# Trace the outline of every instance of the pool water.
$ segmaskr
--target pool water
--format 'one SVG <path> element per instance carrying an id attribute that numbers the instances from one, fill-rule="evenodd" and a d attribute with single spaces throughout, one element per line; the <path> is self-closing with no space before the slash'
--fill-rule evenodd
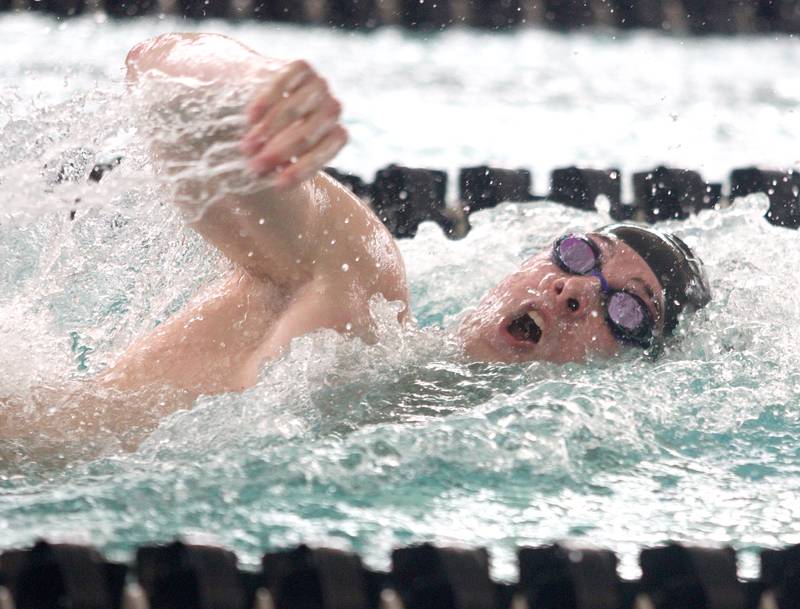
<path id="1" fill-rule="evenodd" d="M 608 218 L 547 203 L 509 204 L 471 216 L 474 228 L 463 241 L 448 241 L 434 224 L 424 224 L 415 240 L 402 242 L 418 324 L 401 331 L 391 322 L 395 304 L 375 302 L 381 341 L 372 347 L 324 331 L 295 340 L 289 354 L 265 366 L 258 385 L 243 393 L 200 398 L 193 409 L 170 416 L 131 453 L 110 436 L 41 462 L 33 446 L 0 445 L 0 545 L 17 547 L 43 535 L 91 541 L 114 558 L 127 560 L 138 544 L 203 532 L 236 551 L 244 564 L 257 564 L 261 551 L 303 542 L 355 549 L 375 568 L 387 567 L 390 548 L 423 540 L 490 548 L 496 578 L 514 578 L 514 547 L 567 538 L 619 551 L 624 575 L 635 575 L 637 548 L 671 539 L 732 544 L 741 551 L 743 573 L 755 574 L 757 548 L 800 542 L 800 279 L 798 233 L 764 222 L 765 199 L 757 195 L 680 223 L 667 223 L 705 258 L 715 291 L 715 302 L 681 327 L 686 336 L 655 363 L 631 353 L 610 362 L 560 366 L 467 364 L 447 332 L 462 311 L 506 273 L 567 228 L 590 229 Z M 723 180 L 731 168 L 752 163 L 789 168 L 798 162 L 800 87 L 792 76 L 800 54 L 794 39 L 769 37 L 692 39 L 601 31 L 564 36 L 531 28 L 502 36 L 457 29 L 429 38 L 386 29 L 366 35 L 297 27 L 208 22 L 201 29 L 230 34 L 269 55 L 309 58 L 343 100 L 352 142 L 334 164 L 365 177 L 390 162 L 450 170 L 477 163 L 533 168 L 541 193 L 551 168 L 571 164 L 621 168 L 625 175 L 663 163 L 697 169 L 709 180 Z M 0 129 L 0 185 L 3 195 L 0 241 L 0 395 L 25 395 L 58 379 L 85 379 L 108 366 L 132 341 L 175 312 L 226 264 L 183 225 L 144 163 L 134 112 L 124 94 L 122 60 L 133 43 L 162 31 L 196 29 L 199 25 L 166 18 L 113 24 L 93 15 L 60 24 L 40 16 L 14 15 L 0 17 Z M 67 161 L 79 175 L 89 159 L 125 155 L 126 161 L 99 184 L 57 183 L 57 169 Z"/>

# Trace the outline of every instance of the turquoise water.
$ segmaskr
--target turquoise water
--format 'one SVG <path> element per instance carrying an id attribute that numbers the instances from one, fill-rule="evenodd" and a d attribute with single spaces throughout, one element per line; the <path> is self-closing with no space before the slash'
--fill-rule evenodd
<path id="1" fill-rule="evenodd" d="M 129 559 L 135 545 L 181 534 L 209 534 L 253 565 L 263 550 L 305 541 L 356 549 L 375 567 L 387 567 L 390 548 L 421 540 L 489 547 L 496 577 L 513 578 L 515 546 L 565 538 L 610 547 L 621 554 L 624 574 L 635 573 L 637 548 L 671 539 L 735 543 L 746 573 L 755 573 L 755 548 L 799 542 L 800 425 L 799 234 L 763 222 L 764 200 L 755 196 L 719 213 L 707 213 L 672 227 L 706 259 L 716 295 L 714 303 L 682 327 L 687 335 L 654 364 L 631 354 L 611 362 L 582 365 L 495 366 L 463 363 L 446 331 L 483 291 L 566 228 L 590 229 L 606 219 L 544 203 L 508 205 L 472 216 L 474 231 L 461 242 L 447 241 L 436 226 L 424 224 L 417 239 L 403 243 L 418 325 L 401 332 L 391 323 L 392 303 L 375 303 L 382 341 L 371 347 L 323 332 L 295 340 L 291 353 L 264 368 L 259 384 L 247 392 L 199 399 L 193 410 L 170 416 L 133 453 L 120 450 L 117 437 L 102 437 L 92 446 L 68 446 L 61 457 L 42 463 L 34 446 L 0 446 L 0 546 L 20 546 L 41 535 L 91 540 L 114 558 Z M 267 53 L 312 58 L 343 98 L 353 141 L 336 164 L 364 175 L 392 161 L 450 169 L 483 161 L 534 168 L 542 191 L 547 170 L 568 163 L 616 165 L 628 173 L 664 162 L 698 168 L 710 179 L 722 179 L 730 168 L 757 161 L 786 167 L 796 163 L 800 89 L 791 77 L 800 49 L 788 38 L 684 40 L 645 34 L 617 39 L 609 31 L 566 38 L 534 29 L 503 37 L 456 30 L 429 41 L 388 29 L 370 36 L 292 28 L 211 23 L 205 29 L 230 33 Z M 167 20 L 108 25 L 86 18 L 61 26 L 40 18 L 13 16 L 0 19 L 0 83 L 9 94 L 0 99 L 0 183 L 4 197 L 0 236 L 0 395 L 26 395 L 55 379 L 81 379 L 102 370 L 134 339 L 173 313 L 225 265 L 183 226 L 143 164 L 135 117 L 122 96 L 121 63 L 128 46 L 146 36 L 188 25 Z M 99 185 L 53 184 L 52 167 L 67 158 L 80 165 L 80 147 L 129 159 Z"/>

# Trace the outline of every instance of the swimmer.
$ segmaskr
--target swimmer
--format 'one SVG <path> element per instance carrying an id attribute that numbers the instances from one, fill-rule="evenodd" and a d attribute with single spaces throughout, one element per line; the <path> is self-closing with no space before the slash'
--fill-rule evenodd
<path id="1" fill-rule="evenodd" d="M 132 424 L 132 408 L 152 419 L 138 424 L 152 427 L 162 415 L 191 405 L 198 395 L 245 390 L 256 383 L 264 363 L 286 351 L 292 339 L 323 328 L 368 341 L 375 340 L 369 302 L 376 295 L 404 304 L 399 323 L 409 318 L 409 294 L 403 260 L 392 236 L 368 206 L 322 171 L 348 140 L 340 120 L 341 106 L 319 74 L 305 61 L 282 62 L 264 57 L 228 37 L 206 34 L 167 34 L 134 46 L 126 58 L 128 85 L 135 88 L 152 74 L 184 81 L 226 84 L 252 78 L 265 83 L 245 109 L 248 126 L 239 143 L 239 153 L 246 158 L 254 186 L 244 194 L 224 194 L 214 174 L 179 186 L 182 199 L 213 197 L 214 203 L 188 223 L 231 262 L 231 269 L 201 297 L 131 346 L 95 383 L 115 396 L 137 395 L 139 400 L 105 400 L 103 413 L 92 417 L 76 414 L 63 425 L 121 430 Z M 465 315 L 456 331 L 468 359 L 497 362 L 546 361 L 560 363 L 612 357 L 631 347 L 655 353 L 677 326 L 681 315 L 705 305 L 711 297 L 701 261 L 677 237 L 634 225 L 618 224 L 585 234 L 564 234 L 547 250 L 533 257 L 486 294 L 476 307 Z M 167 147 L 153 152 L 156 161 L 167 165 L 173 152 Z"/>

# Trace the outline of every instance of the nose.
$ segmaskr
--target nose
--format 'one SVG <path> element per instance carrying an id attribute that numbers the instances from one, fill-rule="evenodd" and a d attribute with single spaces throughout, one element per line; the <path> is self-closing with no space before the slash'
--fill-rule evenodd
<path id="1" fill-rule="evenodd" d="M 551 285 L 556 297 L 556 310 L 574 316 L 580 316 L 595 308 L 599 304 L 600 292 L 600 282 L 597 277 L 588 276 L 572 276 L 559 278 Z"/>

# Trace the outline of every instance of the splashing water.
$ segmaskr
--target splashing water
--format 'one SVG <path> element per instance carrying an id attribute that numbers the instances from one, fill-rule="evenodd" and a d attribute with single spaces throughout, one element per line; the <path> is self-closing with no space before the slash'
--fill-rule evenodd
<path id="1" fill-rule="evenodd" d="M 167 417 L 132 453 L 120 449 L 118 437 L 43 465 L 30 446 L 12 446 L 14 466 L 0 465 L 0 527 L 6 547 L 27 543 L 39 535 L 80 532 L 117 558 L 128 559 L 136 544 L 198 530 L 211 533 L 253 565 L 263 549 L 305 541 L 355 548 L 375 567 L 385 567 L 390 547 L 424 539 L 490 547 L 497 577 L 513 577 L 514 546 L 567 537 L 609 546 L 623 554 L 623 572 L 635 571 L 635 548 L 669 539 L 732 541 L 745 552 L 745 569 L 753 570 L 753 547 L 800 542 L 796 489 L 800 480 L 800 318 L 797 234 L 765 223 L 763 199 L 758 195 L 681 223 L 665 223 L 705 258 L 715 292 L 714 303 L 680 326 L 684 335 L 655 364 L 630 353 L 616 360 L 578 366 L 465 364 L 446 329 L 498 279 L 567 228 L 586 230 L 604 222 L 602 217 L 545 203 L 507 205 L 472 215 L 473 231 L 461 242 L 447 241 L 435 225 L 423 225 L 416 240 L 402 242 L 418 326 L 396 328 L 396 303 L 373 302 L 380 341 L 371 347 L 324 330 L 295 340 L 290 353 L 266 365 L 256 386 L 242 393 L 202 397 L 193 408 Z M 154 179 L 141 136 L 150 127 L 165 138 L 193 136 L 181 122 L 141 121 L 141 106 L 125 94 L 117 68 L 127 47 L 145 36 L 153 24 L 100 26 L 87 19 L 74 22 L 69 32 L 47 31 L 69 63 L 31 68 L 47 91 L 40 100 L 11 68 L 27 58 L 10 56 L 0 67 L 13 92 L 0 101 L 0 184 L 4 200 L 0 229 L 0 395 L 29 395 L 55 379 L 84 380 L 106 368 L 134 339 L 163 322 L 227 265 L 185 226 L 166 182 Z M 447 143 L 455 132 L 439 133 L 438 145 L 403 133 L 410 92 L 428 91 L 432 111 L 423 121 L 433 130 L 445 109 L 472 118 L 505 111 L 521 119 L 525 104 L 561 100 L 579 121 L 587 104 L 600 119 L 617 116 L 620 104 L 596 80 L 597 64 L 579 62 L 570 51 L 624 60 L 657 44 L 685 62 L 690 83 L 708 75 L 713 57 L 719 67 L 749 61 L 732 42 L 684 43 L 645 35 L 611 43 L 588 35 L 570 40 L 535 31 L 503 38 L 456 31 L 437 42 L 401 36 L 391 30 L 365 38 L 291 28 L 269 30 L 271 43 L 287 54 L 311 54 L 341 85 L 355 142 L 344 157 L 364 174 L 392 154 L 410 164 L 455 166 L 494 157 L 510 166 L 532 156 L 537 167 L 560 157 L 560 139 L 534 147 L 532 138 L 486 139 L 480 126 L 461 153 Z M 727 80 L 724 73 L 708 87 L 750 117 L 746 135 L 731 135 L 729 109 L 710 115 L 701 94 L 666 75 L 667 110 L 716 134 L 704 145 L 723 168 L 744 162 L 731 141 L 753 141 L 757 151 L 793 159 L 790 117 L 775 127 L 775 146 L 760 149 L 755 133 L 800 100 L 790 87 L 775 88 L 777 100 L 762 93 L 761 83 Z M 627 147 L 602 127 L 570 146 L 568 162 L 604 161 L 630 171 L 652 150 L 654 117 L 635 113 Z M 229 99 L 183 106 L 178 92 L 161 92 L 188 113 L 209 111 L 208 121 L 226 117 L 233 142 L 244 91 L 236 90 Z M 646 66 L 628 66 L 630 83 L 615 81 L 619 96 L 630 103 L 657 89 Z M 41 40 L 48 22 L 28 17 L 0 19 L 0 34 Z M 126 160 L 97 184 L 84 179 L 94 162 L 119 154 Z M 537 58 L 547 51 L 564 58 L 584 79 L 577 84 Z M 787 67 L 798 60 L 782 41 L 757 41 L 762 50 Z M 458 61 L 479 40 L 488 55 L 465 72 Z M 262 28 L 213 25 L 259 45 Z M 100 37 L 101 50 L 77 56 L 71 44 Z M 48 79 L 68 67 L 74 84 L 63 92 Z M 371 91 L 352 93 L 360 76 L 377 72 Z M 201 172 L 220 168 L 209 156 L 182 171 Z M 354 60 L 341 66 L 329 59 L 346 48 Z M 395 113 L 398 135 L 386 125 L 386 109 Z M 559 109 L 542 108 L 554 121 Z"/>

